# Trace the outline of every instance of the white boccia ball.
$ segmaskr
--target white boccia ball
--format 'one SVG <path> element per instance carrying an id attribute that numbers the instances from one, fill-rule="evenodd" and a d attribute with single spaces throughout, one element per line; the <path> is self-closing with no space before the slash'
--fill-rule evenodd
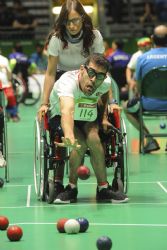
<path id="1" fill-rule="evenodd" d="M 71 234 L 77 234 L 80 230 L 80 225 L 78 221 L 74 219 L 69 219 L 64 225 L 64 229 L 66 233 Z"/>

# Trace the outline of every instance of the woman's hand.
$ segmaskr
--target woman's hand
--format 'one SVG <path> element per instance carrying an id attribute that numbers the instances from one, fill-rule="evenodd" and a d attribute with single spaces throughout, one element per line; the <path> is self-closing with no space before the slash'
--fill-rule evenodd
<path id="1" fill-rule="evenodd" d="M 45 113 L 46 115 L 47 112 L 49 107 L 48 104 L 42 104 L 38 112 L 38 120 L 41 121 Z"/>
<path id="2" fill-rule="evenodd" d="M 114 104 L 110 104 L 108 108 L 109 113 L 113 113 L 113 110 L 116 109 L 119 113 L 119 115 L 122 109 L 123 108 L 118 105 L 119 104 L 112 103 Z"/>

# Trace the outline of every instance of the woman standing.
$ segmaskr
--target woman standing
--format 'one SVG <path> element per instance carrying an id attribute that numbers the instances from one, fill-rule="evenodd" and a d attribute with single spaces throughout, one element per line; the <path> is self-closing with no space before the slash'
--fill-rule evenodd
<path id="1" fill-rule="evenodd" d="M 43 113 L 47 112 L 49 104 L 49 100 L 50 94 L 56 80 L 66 71 L 79 69 L 80 65 L 85 63 L 88 56 L 93 53 L 99 53 L 103 54 L 104 50 L 103 39 L 99 31 L 93 27 L 92 20 L 85 11 L 81 3 L 77 0 L 66 0 L 62 6 L 61 11 L 55 24 L 54 31 L 49 35 L 48 40 L 46 44 L 48 52 L 48 65 L 45 76 L 41 108 L 40 106 L 39 113 L 39 119 L 41 119 Z M 55 184 L 55 196 L 62 192 L 64 188 L 62 184 L 63 180 L 64 172 L 64 167 L 60 166 L 56 173 Z M 50 121 L 51 130 L 55 131 L 54 130 L 55 122 Z"/>
<path id="2" fill-rule="evenodd" d="M 85 63 L 88 56 L 92 53 L 102 53 L 103 55 L 104 50 L 103 39 L 99 31 L 93 28 L 92 20 L 85 11 L 81 3 L 77 0 L 67 0 L 62 6 L 60 14 L 56 22 L 54 31 L 50 34 L 47 42 L 48 54 L 48 65 L 45 76 L 42 103 L 39 111 L 39 115 L 48 110 L 48 105 L 50 93 L 52 89 L 56 79 L 58 79 L 63 72 L 71 70 L 79 69 L 80 65 Z"/>

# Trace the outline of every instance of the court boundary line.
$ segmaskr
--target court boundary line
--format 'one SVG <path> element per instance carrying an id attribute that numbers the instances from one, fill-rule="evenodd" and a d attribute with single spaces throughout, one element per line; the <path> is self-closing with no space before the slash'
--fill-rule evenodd
<path id="1" fill-rule="evenodd" d="M 167 224 L 156 224 L 152 223 L 148 224 L 140 223 L 142 224 L 132 223 L 93 223 L 89 222 L 89 225 L 92 226 L 114 226 L 118 227 L 122 226 L 127 227 L 167 227 Z M 16 225 L 14 224 L 21 225 L 55 225 L 58 223 L 54 222 L 17 222 L 19 223 L 15 222 L 17 223 L 10 223 L 10 225 Z"/>
<path id="2" fill-rule="evenodd" d="M 143 181 L 129 182 L 129 184 L 152 184 L 163 183 L 167 183 L 167 180 L 161 180 L 157 181 Z M 3 187 L 18 187 L 16 186 L 25 187 L 23 186 L 27 187 L 29 185 L 34 186 L 34 183 L 22 184 L 11 184 L 5 183 L 7 184 Z M 78 185 L 97 185 L 97 183 L 95 182 L 88 182 L 86 183 L 78 182 Z M 67 184 L 66 182 L 65 185 Z"/>
<path id="3" fill-rule="evenodd" d="M 57 205 L 53 204 L 48 204 L 43 202 L 44 205 L 30 205 L 28 208 L 26 205 L 24 206 L 1 206 L 0 209 L 20 209 L 27 208 L 27 209 L 34 208 L 50 208 L 52 207 L 53 209 L 62 208 L 72 207 L 89 206 L 121 206 L 138 205 L 154 205 L 156 206 L 167 205 L 167 202 L 159 202 L 155 203 L 151 202 L 136 202 L 118 203 L 102 203 L 102 204 L 95 202 L 93 203 L 89 201 L 91 200 L 85 200 L 86 204 L 84 203 L 79 202 L 74 204 L 61 204 Z"/>
<path id="4" fill-rule="evenodd" d="M 31 199 L 31 187 L 33 186 L 29 185 L 28 184 L 27 193 L 27 198 L 26 207 L 30 207 Z"/>

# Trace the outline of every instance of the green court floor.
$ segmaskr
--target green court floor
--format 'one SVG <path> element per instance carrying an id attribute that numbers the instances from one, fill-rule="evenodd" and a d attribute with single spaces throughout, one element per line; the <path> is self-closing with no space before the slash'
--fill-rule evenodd
<path id="1" fill-rule="evenodd" d="M 27 107 L 21 106 L 20 111 L 21 121 L 17 123 L 8 122 L 9 165 L 10 169 L 10 182 L 5 184 L 0 191 L 0 214 L 8 217 L 11 224 L 16 224 L 21 226 L 23 230 L 23 236 L 20 242 L 9 242 L 6 236 L 6 231 L 0 231 L 0 250 L 51 250 L 55 249 L 70 250 L 96 250 L 96 239 L 101 236 L 109 236 L 113 242 L 113 250 L 167 250 L 167 244 L 167 156 L 164 150 L 166 141 L 163 139 L 158 139 L 162 149 L 155 153 L 147 155 L 138 155 L 138 132 L 126 121 L 128 137 L 128 156 L 129 178 L 129 188 L 128 195 L 130 199 L 127 204 L 97 204 L 95 200 L 96 188 L 96 181 L 91 167 L 91 177 L 86 181 L 79 181 L 79 190 L 78 201 L 76 204 L 64 205 L 51 205 L 37 200 L 34 189 L 33 174 L 33 156 L 34 138 L 33 134 L 34 122 L 37 107 Z M 87 232 L 74 235 L 62 234 L 58 233 L 56 229 L 56 223 L 59 218 L 76 218 L 82 216 L 86 217 L 90 224 L 89 228 Z M 159 125 L 161 121 L 156 121 L 150 120 L 148 125 L 155 130 L 160 130 Z M 4 177 L 4 170 L 0 168 L 0 176 Z M 65 184 L 69 180 L 65 176 Z"/>

